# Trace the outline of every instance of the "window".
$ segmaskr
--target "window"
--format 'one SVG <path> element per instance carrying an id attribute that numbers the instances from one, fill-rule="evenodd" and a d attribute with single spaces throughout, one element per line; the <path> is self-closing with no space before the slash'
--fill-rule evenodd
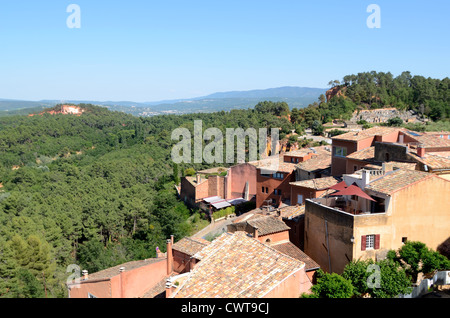
<path id="1" fill-rule="evenodd" d="M 265 191 L 265 187 L 262 187 L 262 193 L 266 192 Z"/>
<path id="2" fill-rule="evenodd" d="M 354 171 L 355 173 L 358 169 L 358 166 L 355 165 L 354 167 Z"/>
<path id="3" fill-rule="evenodd" d="M 275 195 L 281 195 L 282 193 L 283 192 L 279 189 L 275 189 L 274 192 Z"/>
<path id="4" fill-rule="evenodd" d="M 366 237 L 366 250 L 369 249 L 374 249 L 375 245 L 375 235 L 369 235 L 367 236 Z"/>
<path id="5" fill-rule="evenodd" d="M 284 174 L 282 173 L 274 173 L 273 176 L 273 178 L 279 179 L 283 179 L 284 178 Z"/>
<path id="6" fill-rule="evenodd" d="M 339 157 L 346 157 L 347 155 L 347 149 L 343 147 L 336 147 L 332 148 L 334 149 L 334 156 Z"/>
<path id="7" fill-rule="evenodd" d="M 403 237 L 402 240 L 402 244 L 405 244 L 407 241 L 407 237 Z"/>
<path id="8" fill-rule="evenodd" d="M 270 193 L 269 192 L 268 187 L 266 187 L 265 190 L 266 194 Z"/>
<path id="9" fill-rule="evenodd" d="M 361 249 L 362 251 L 371 250 L 376 250 L 380 249 L 380 235 L 367 235 L 361 237 Z"/>

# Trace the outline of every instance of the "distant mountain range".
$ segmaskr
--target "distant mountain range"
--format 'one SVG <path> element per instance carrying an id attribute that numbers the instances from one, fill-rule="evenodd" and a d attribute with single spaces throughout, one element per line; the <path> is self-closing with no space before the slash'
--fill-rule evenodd
<path id="1" fill-rule="evenodd" d="M 228 111 L 234 109 L 241 109 L 252 108 L 258 103 L 265 100 L 276 101 L 283 101 L 289 104 L 290 108 L 302 108 L 307 106 L 317 100 L 320 95 L 325 93 L 328 89 L 297 87 L 281 87 L 259 90 L 241 91 L 219 92 L 206 96 L 187 99 L 182 99 L 161 101 L 147 102 L 142 103 L 129 101 L 104 101 L 104 102 L 88 100 L 54 100 L 28 101 L 0 99 L 0 115 L 17 114 L 24 114 L 36 112 L 44 108 L 52 107 L 60 103 L 81 104 L 79 103 L 92 104 L 102 106 L 114 111 L 120 111 L 138 116 L 151 116 L 163 114 L 182 114 L 204 112 Z"/>

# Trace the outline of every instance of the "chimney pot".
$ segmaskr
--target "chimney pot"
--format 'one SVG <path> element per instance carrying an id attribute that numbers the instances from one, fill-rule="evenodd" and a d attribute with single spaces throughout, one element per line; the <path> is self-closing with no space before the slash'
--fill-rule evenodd
<path id="1" fill-rule="evenodd" d="M 120 273 L 125 272 L 125 267 L 120 267 L 119 271 Z"/>
<path id="2" fill-rule="evenodd" d="M 88 271 L 87 270 L 83 270 L 82 273 L 84 281 L 85 280 L 89 279 L 88 278 Z"/>
<path id="3" fill-rule="evenodd" d="M 254 238 L 257 239 L 259 238 L 258 228 L 256 226 L 254 229 Z"/>
<path id="4" fill-rule="evenodd" d="M 420 145 L 417 149 L 417 152 L 418 156 L 423 157 L 424 157 L 426 152 L 425 148 L 424 148 L 421 146 Z"/>

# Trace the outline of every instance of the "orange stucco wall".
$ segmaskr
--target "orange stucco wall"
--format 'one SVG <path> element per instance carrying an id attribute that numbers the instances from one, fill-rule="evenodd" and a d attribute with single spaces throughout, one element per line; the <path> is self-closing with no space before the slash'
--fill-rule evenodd
<path id="1" fill-rule="evenodd" d="M 332 170 L 331 172 L 333 176 L 339 176 L 346 173 L 346 158 L 344 157 L 338 157 L 334 155 L 334 148 L 333 148 L 332 159 Z M 356 142 L 340 140 L 333 140 L 333 147 L 338 147 L 343 147 L 347 149 L 347 155 L 348 155 L 359 150 L 358 145 Z"/>
<path id="2" fill-rule="evenodd" d="M 289 241 L 289 232 L 287 231 L 282 231 L 284 232 L 280 232 L 262 236 L 259 236 L 258 239 L 261 243 L 266 243 L 267 240 L 270 240 L 271 243 L 279 242 L 284 241 Z"/>
<path id="3" fill-rule="evenodd" d="M 257 191 L 257 185 L 256 181 L 257 177 L 257 170 L 255 166 L 248 164 L 241 164 L 230 168 L 227 178 L 226 182 L 227 188 L 226 195 L 226 199 L 232 199 L 242 197 L 244 197 L 245 189 L 247 181 L 249 184 L 249 199 L 256 195 Z"/>
<path id="4" fill-rule="evenodd" d="M 257 183 L 256 206 L 261 207 L 266 204 L 263 201 L 268 200 L 275 199 L 278 205 L 285 199 L 290 199 L 291 191 L 291 187 L 289 183 L 295 181 L 295 175 L 294 171 L 290 173 L 284 173 L 284 180 L 277 179 L 270 177 L 265 177 L 261 175 L 261 171 L 258 169 L 257 179 Z M 275 189 L 280 189 L 282 192 L 281 196 L 273 194 Z M 262 192 L 262 187 L 268 188 L 268 193 Z"/>
<path id="5" fill-rule="evenodd" d="M 291 191 L 291 205 L 304 205 L 306 199 L 315 198 L 319 197 L 319 196 L 325 192 L 324 190 L 317 191 L 312 189 L 296 186 L 292 186 Z M 298 195 L 302 195 L 303 196 L 303 200 L 302 202 L 298 202 Z"/>
<path id="6" fill-rule="evenodd" d="M 155 285 L 165 277 L 167 276 L 167 261 L 168 260 L 164 259 L 160 261 L 155 263 L 135 269 L 131 271 L 126 271 L 120 275 L 122 275 L 122 280 L 123 298 L 135 298 L 142 297 L 145 292 Z M 111 280 L 113 283 L 116 279 L 118 282 L 121 278 L 119 275 L 112 278 Z"/>
<path id="7" fill-rule="evenodd" d="M 81 288 L 72 287 L 70 291 L 70 298 L 88 298 L 88 292 L 98 298 L 135 298 L 142 297 L 144 293 L 154 286 L 166 276 L 167 272 L 167 259 L 161 259 L 163 260 L 139 268 L 124 272 L 103 281 L 82 282 L 79 286 Z"/>
<path id="8" fill-rule="evenodd" d="M 302 269 L 293 274 L 286 279 L 278 285 L 267 294 L 263 298 L 296 298 L 300 297 L 302 293 L 310 293 L 310 289 L 312 285 L 305 272 L 304 267 Z"/>
<path id="9" fill-rule="evenodd" d="M 72 285 L 70 289 L 69 296 L 71 298 L 88 298 L 89 293 L 98 298 L 111 298 L 112 289 L 110 280 L 101 281 L 89 283 L 82 283 L 78 285 Z"/>

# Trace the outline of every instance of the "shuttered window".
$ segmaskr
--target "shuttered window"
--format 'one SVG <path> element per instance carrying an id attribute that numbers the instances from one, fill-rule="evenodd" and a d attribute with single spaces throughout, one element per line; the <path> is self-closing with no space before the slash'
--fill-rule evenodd
<path id="1" fill-rule="evenodd" d="M 379 235 L 367 235 L 361 237 L 361 250 L 364 251 L 368 250 L 369 249 L 373 249 L 377 250 L 380 249 L 380 240 L 381 236 Z"/>

